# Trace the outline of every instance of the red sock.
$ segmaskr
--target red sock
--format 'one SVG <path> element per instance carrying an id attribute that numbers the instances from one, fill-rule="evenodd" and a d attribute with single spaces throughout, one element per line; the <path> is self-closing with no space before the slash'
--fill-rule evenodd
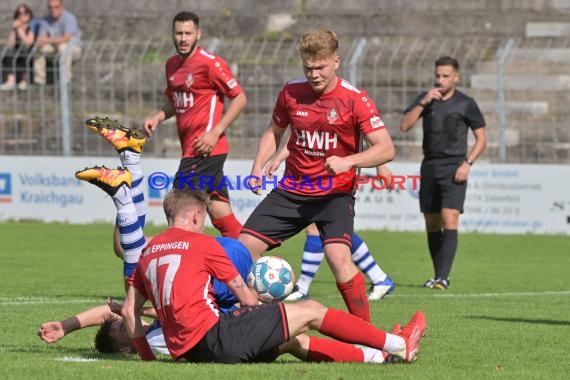
<path id="1" fill-rule="evenodd" d="M 236 219 L 233 213 L 218 219 L 212 220 L 212 223 L 216 229 L 218 229 L 223 236 L 234 238 L 238 237 L 240 233 L 242 228 L 242 224 Z"/>
<path id="2" fill-rule="evenodd" d="M 337 283 L 337 287 L 339 290 L 350 313 L 368 322 L 371 321 L 369 304 L 366 293 L 365 279 L 361 272 L 358 272 L 352 279 L 344 283 Z"/>
<path id="3" fill-rule="evenodd" d="M 307 356 L 307 361 L 312 362 L 364 362 L 364 355 L 362 349 L 355 347 L 354 345 L 341 342 L 335 340 L 310 336 L 309 349 Z"/>
<path id="4" fill-rule="evenodd" d="M 348 343 L 358 344 L 378 349 L 383 350 L 386 339 L 386 332 L 382 331 L 371 324 L 355 316 L 339 310 L 332 309 L 328 309 L 323 319 L 319 332 L 338 340 Z"/>

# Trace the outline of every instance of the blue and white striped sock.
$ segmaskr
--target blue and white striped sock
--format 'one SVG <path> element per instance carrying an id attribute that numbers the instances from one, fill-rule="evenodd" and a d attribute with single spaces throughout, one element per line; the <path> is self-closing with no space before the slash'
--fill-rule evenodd
<path id="1" fill-rule="evenodd" d="M 114 202 L 117 210 L 117 216 L 116 223 L 119 228 L 121 246 L 123 249 L 124 268 L 123 273 L 125 277 L 130 277 L 134 270 L 138 261 L 140 255 L 146 243 L 142 228 L 139 223 L 139 219 L 136 208 L 132 200 L 128 186 L 123 185 L 112 198 Z"/>
<path id="2" fill-rule="evenodd" d="M 352 258 L 354 262 L 368 278 L 373 285 L 376 285 L 385 280 L 387 276 L 385 272 L 379 267 L 364 241 L 360 237 L 357 233 L 353 233 L 352 240 Z"/>
<path id="3" fill-rule="evenodd" d="M 303 257 L 301 265 L 301 274 L 296 284 L 298 286 L 298 290 L 303 294 L 307 295 L 309 293 L 309 289 L 317 271 L 324 257 L 323 245 L 320 236 L 312 235 L 307 235 L 304 247 Z"/>

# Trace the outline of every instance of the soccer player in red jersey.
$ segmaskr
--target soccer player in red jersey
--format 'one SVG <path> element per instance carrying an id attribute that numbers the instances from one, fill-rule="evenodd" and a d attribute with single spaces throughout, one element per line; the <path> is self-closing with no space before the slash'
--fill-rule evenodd
<path id="1" fill-rule="evenodd" d="M 151 136 L 161 122 L 176 115 L 177 129 L 182 149 L 182 159 L 174 180 L 174 188 L 182 188 L 201 189 L 210 193 L 212 201 L 207 208 L 214 226 L 225 236 L 237 238 L 241 229 L 241 224 L 235 217 L 230 206 L 228 189 L 220 183 L 224 177 L 223 168 L 228 152 L 228 143 L 225 131 L 245 107 L 247 102 L 246 96 L 227 64 L 222 58 L 208 52 L 198 45 L 201 35 L 198 16 L 191 12 L 180 12 L 173 18 L 172 37 L 178 54 L 168 59 L 166 66 L 166 78 L 167 86 L 165 93 L 167 100 L 162 108 L 143 123 L 146 135 Z M 199 183 L 204 176 L 213 177 L 213 182 Z M 224 97 L 230 98 L 228 109 L 224 110 Z"/>
<path id="2" fill-rule="evenodd" d="M 352 261 L 350 249 L 354 222 L 354 185 L 357 168 L 378 166 L 393 160 L 395 153 L 394 146 L 374 103 L 365 91 L 356 88 L 337 75 L 340 61 L 337 35 L 332 31 L 321 29 L 309 32 L 300 38 L 299 47 L 305 78 L 294 80 L 286 84 L 279 94 L 269 127 L 262 135 L 253 165 L 249 183 L 255 193 L 263 186 L 262 176 L 264 167 L 274 154 L 287 127 L 291 127 L 284 175 L 277 187 L 258 206 L 249 217 L 239 237 L 255 259 L 268 249 L 274 248 L 312 223 L 316 224 L 322 239 L 325 254 L 336 279 L 338 288 L 350 312 L 370 322 L 370 314 L 365 285 L 365 280 Z M 369 146 L 366 150 L 360 151 L 361 135 L 367 139 Z"/>
<path id="3" fill-rule="evenodd" d="M 399 359 L 407 362 L 415 360 L 426 325 L 424 313 L 417 311 L 404 328 L 393 333 L 388 333 L 359 318 L 345 312 L 328 308 L 311 299 L 292 304 L 274 303 L 258 305 L 257 294 L 248 287 L 221 247 L 215 243 L 214 238 L 203 234 L 207 198 L 202 192 L 174 189 L 164 199 L 164 209 L 169 227 L 150 242 L 142 253 L 130 283 L 121 313 L 126 327 L 142 360 L 156 359 L 145 336 L 141 318 L 145 301 L 150 300 L 161 323 L 167 348 L 174 360 L 183 358 L 191 362 L 209 362 L 232 363 L 272 361 L 283 352 L 293 352 L 309 361 L 363 361 L 363 351 L 351 344 L 359 344 L 383 351 L 384 362 Z M 221 314 L 213 296 L 211 281 L 213 277 L 225 282 L 239 300 L 242 307 L 229 313 Z M 316 330 L 337 340 L 300 335 L 309 330 Z"/>

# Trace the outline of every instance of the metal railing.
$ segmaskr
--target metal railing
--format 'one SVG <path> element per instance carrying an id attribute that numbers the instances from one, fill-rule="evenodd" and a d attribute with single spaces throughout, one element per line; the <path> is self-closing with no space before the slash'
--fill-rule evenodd
<path id="1" fill-rule="evenodd" d="M 421 159 L 421 125 L 405 135 L 398 130 L 401 112 L 419 92 L 433 85 L 433 60 L 442 55 L 454 55 L 460 60 L 462 77 L 460 89 L 477 100 L 487 120 L 490 142 L 484 158 L 490 161 L 570 163 L 568 151 L 570 140 L 568 97 L 570 93 L 563 85 L 568 78 L 564 71 L 570 67 L 570 47 L 567 41 L 553 40 L 512 41 L 511 51 L 505 53 L 506 40 L 488 37 L 429 39 L 414 37 L 361 38 L 341 41 L 341 75 L 367 91 L 377 104 L 398 148 L 398 160 L 415 160 Z M 109 155 L 113 151 L 102 139 L 88 131 L 82 124 L 86 118 L 96 115 L 113 117 L 128 125 L 141 127 L 143 119 L 161 107 L 164 101 L 164 63 L 169 56 L 175 53 L 168 37 L 138 41 L 123 37 L 114 41 L 93 39 L 85 40 L 82 59 L 74 65 L 73 76 L 68 86 L 58 69 L 59 56 L 52 63 L 48 77 L 53 79 L 45 86 L 31 86 L 25 91 L 4 91 L 0 93 L 0 154 L 43 155 Z M 248 107 L 229 130 L 232 158 L 253 158 L 259 137 L 268 124 L 277 94 L 286 81 L 303 75 L 294 40 L 282 34 L 276 38 L 259 37 L 203 40 L 202 45 L 207 49 L 221 55 L 232 65 L 248 97 Z M 145 153 L 154 156 L 178 156 L 180 151 L 175 126 L 168 121 L 146 145 Z M 541 90 L 531 89 L 533 75 Z M 544 84 L 545 80 L 553 81 L 552 89 Z M 28 68 L 32 64 L 31 57 L 27 61 Z M 2 59 L 8 50 L 2 49 Z M 504 126 L 499 134 L 499 124 Z"/>

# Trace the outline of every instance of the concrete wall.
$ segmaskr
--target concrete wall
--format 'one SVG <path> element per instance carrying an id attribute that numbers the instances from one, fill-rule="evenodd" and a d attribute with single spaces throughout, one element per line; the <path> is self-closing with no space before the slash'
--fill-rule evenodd
<path id="1" fill-rule="evenodd" d="M 326 0 L 208 0 L 200 1 L 178 0 L 66 0 L 65 6 L 79 17 L 81 26 L 86 36 L 95 35 L 99 38 L 112 38 L 119 34 L 128 34 L 136 38 L 142 38 L 147 35 L 154 36 L 168 35 L 172 16 L 180 10 L 192 10 L 201 16 L 203 28 L 207 35 L 227 36 L 260 34 L 268 30 L 271 16 L 284 15 L 290 19 L 286 30 L 293 34 L 317 26 L 333 28 L 341 35 L 423 35 L 430 36 L 461 35 L 524 36 L 526 22 L 567 21 L 570 9 L 570 0 L 362 0 L 348 1 Z M 5 36 L 10 28 L 11 14 L 20 0 L 5 0 L 0 3 L 0 32 Z M 47 0 L 31 0 L 27 1 L 39 17 L 47 11 Z"/>

